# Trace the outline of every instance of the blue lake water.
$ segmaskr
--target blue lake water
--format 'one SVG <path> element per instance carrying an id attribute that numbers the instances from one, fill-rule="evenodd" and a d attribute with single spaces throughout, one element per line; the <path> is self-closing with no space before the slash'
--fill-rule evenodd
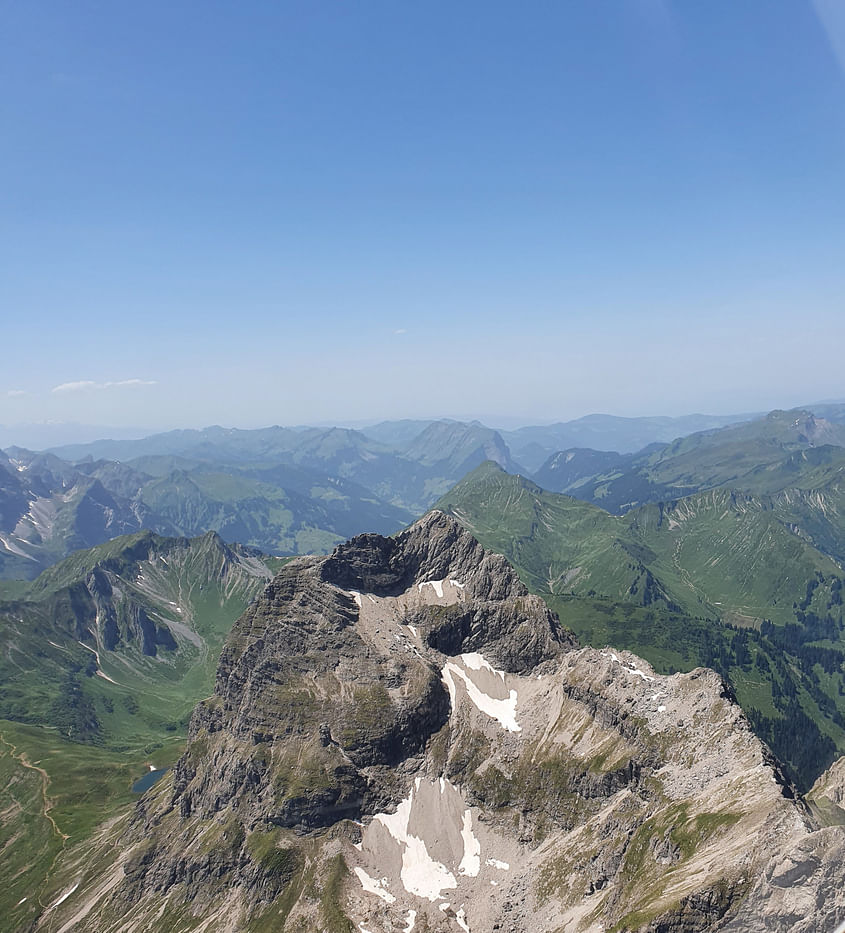
<path id="1" fill-rule="evenodd" d="M 131 790 L 136 793 L 141 793 L 150 788 L 170 770 L 165 768 L 148 772 L 135 782 L 133 784 Z"/>

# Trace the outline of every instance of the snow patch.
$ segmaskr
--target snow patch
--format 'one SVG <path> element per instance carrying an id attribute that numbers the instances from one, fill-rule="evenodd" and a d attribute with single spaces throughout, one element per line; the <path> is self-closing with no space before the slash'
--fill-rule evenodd
<path id="1" fill-rule="evenodd" d="M 391 904 L 396 901 L 396 897 L 387 890 L 387 878 L 378 879 L 374 879 L 363 869 L 355 866 L 354 871 L 358 878 L 364 890 L 378 897 L 386 903 Z"/>
<path id="2" fill-rule="evenodd" d="M 474 835 L 472 829 L 472 815 L 470 810 L 466 810 L 463 817 L 463 824 L 461 832 L 464 849 L 462 858 L 458 870 L 458 874 L 476 878 L 480 870 L 480 859 L 481 845 L 479 841 Z"/>
<path id="3" fill-rule="evenodd" d="M 504 681 L 505 677 L 504 672 L 493 668 L 480 653 L 475 652 L 467 653 L 461 655 L 461 659 L 467 668 L 474 671 L 485 669 L 498 676 Z"/>
<path id="4" fill-rule="evenodd" d="M 36 558 L 29 554 L 16 544 L 13 538 L 4 534 L 0 534 L 0 543 L 11 553 L 24 558 L 34 561 L 36 561 Z"/>
<path id="5" fill-rule="evenodd" d="M 487 858 L 485 864 L 492 867 L 502 871 L 508 871 L 510 868 L 509 863 L 493 858 Z"/>
<path id="6" fill-rule="evenodd" d="M 405 848 L 400 876 L 404 886 L 409 893 L 434 901 L 441 897 L 443 889 L 458 887 L 454 876 L 445 866 L 431 858 L 423 840 L 408 834 Z"/>
<path id="7" fill-rule="evenodd" d="M 666 711 L 666 706 L 664 705 L 660 705 L 657 709 L 658 712 L 661 713 Z"/>
<path id="8" fill-rule="evenodd" d="M 360 609 L 362 606 L 362 601 L 360 592 L 353 590 L 349 591 L 357 605 Z"/>
<path id="9" fill-rule="evenodd" d="M 395 840 L 404 846 L 400 878 L 407 892 L 434 901 L 442 897 L 442 891 L 447 888 L 457 888 L 457 882 L 454 876 L 445 866 L 431 858 L 423 840 L 409 833 L 408 828 L 414 796 L 413 790 L 408 798 L 400 803 L 394 814 L 378 814 L 373 819 L 381 822 Z M 416 790 L 419 791 L 419 777 L 416 782 Z"/>
<path id="10" fill-rule="evenodd" d="M 466 916 L 464 908 L 461 908 L 457 913 L 455 918 L 457 923 L 465 933 L 471 933 L 470 928 L 466 920 Z"/>
<path id="11" fill-rule="evenodd" d="M 418 584 L 418 588 L 419 592 L 422 592 L 422 588 L 427 585 L 431 585 L 433 588 L 438 598 L 443 598 L 443 586 L 444 580 L 440 580 L 436 581 L 425 581 Z"/>
<path id="12" fill-rule="evenodd" d="M 632 664 L 630 666 L 622 662 L 612 650 L 603 656 L 609 656 L 614 662 L 619 664 L 626 672 L 631 673 L 642 678 L 646 682 L 653 682 L 655 677 L 646 674 L 642 671 Z"/>
<path id="13" fill-rule="evenodd" d="M 416 917 L 416 911 L 412 909 L 409 909 L 408 914 L 406 920 L 407 925 L 401 933 L 412 933 L 415 925 Z"/>
<path id="14" fill-rule="evenodd" d="M 77 882 L 47 909 L 53 910 L 66 900 L 66 899 L 72 895 L 79 886 L 79 882 Z"/>
<path id="15" fill-rule="evenodd" d="M 518 692 L 513 689 L 509 690 L 509 699 L 496 699 L 481 691 L 465 671 L 452 662 L 447 662 L 442 670 L 441 677 L 448 690 L 453 711 L 455 710 L 457 690 L 454 678 L 456 676 L 463 680 L 469 698 L 479 710 L 499 722 L 505 730 L 513 732 L 521 732 L 521 727 L 516 720 L 516 710 L 518 698 Z M 462 658 L 469 657 L 465 654 Z"/>
<path id="16" fill-rule="evenodd" d="M 450 579 L 449 582 L 452 585 L 460 589 L 464 589 L 465 588 L 465 584 L 453 579 Z"/>

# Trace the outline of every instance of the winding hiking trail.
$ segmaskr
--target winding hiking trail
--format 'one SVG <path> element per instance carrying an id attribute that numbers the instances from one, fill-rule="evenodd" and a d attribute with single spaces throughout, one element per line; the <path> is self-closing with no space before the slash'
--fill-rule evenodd
<path id="1" fill-rule="evenodd" d="M 69 836 L 61 831 L 54 819 L 50 814 L 53 804 L 47 793 L 50 782 L 50 777 L 44 769 L 33 764 L 28 759 L 25 752 L 17 753 L 17 747 L 5 739 L 4 735 L 0 732 L 0 741 L 10 749 L 10 755 L 24 767 L 38 772 L 41 776 L 41 788 L 43 816 L 49 821 L 55 833 L 62 841 L 63 846 Z"/>

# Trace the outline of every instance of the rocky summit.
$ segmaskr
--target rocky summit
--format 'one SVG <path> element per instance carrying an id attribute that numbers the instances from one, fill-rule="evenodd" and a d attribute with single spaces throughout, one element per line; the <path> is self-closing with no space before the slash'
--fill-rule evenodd
<path id="1" fill-rule="evenodd" d="M 581 648 L 540 599 L 529 594 L 505 559 L 487 552 L 451 518 L 434 511 L 395 538 L 359 535 L 324 558 L 301 558 L 286 564 L 235 625 L 220 659 L 215 690 L 193 713 L 187 750 L 171 773 L 143 795 L 131 817 L 105 828 L 88 848 L 68 859 L 37 928 L 52 931 L 341 931 L 345 933 L 521 933 L 597 931 L 759 931 L 832 931 L 845 920 L 843 771 L 836 765 L 806 801 L 796 794 L 716 673 L 705 669 L 663 677 L 628 652 Z"/>

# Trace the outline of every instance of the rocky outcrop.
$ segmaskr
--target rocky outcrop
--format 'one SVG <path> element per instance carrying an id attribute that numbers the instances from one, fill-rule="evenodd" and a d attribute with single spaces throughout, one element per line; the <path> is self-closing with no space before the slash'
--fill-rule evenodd
<path id="1" fill-rule="evenodd" d="M 419 649 L 397 651 L 396 639 L 380 637 L 395 623 L 385 617 L 384 632 L 359 625 L 363 599 L 369 609 L 380 598 L 396 599 L 411 591 L 417 598 L 396 603 L 406 625 L 417 625 L 425 644 L 448 642 L 452 654 L 491 646 L 493 656 L 510 658 L 512 668 L 523 669 L 559 654 L 572 641 L 562 636 L 556 619 L 538 598 L 529 596 L 511 568 L 500 558 L 488 554 L 454 522 L 437 512 L 393 540 L 365 534 L 340 547 L 327 559 L 304 558 L 287 564 L 237 623 L 219 661 L 215 697 L 198 708 L 191 726 L 188 753 L 175 768 L 172 805 L 185 815 L 195 812 L 207 817 L 232 804 L 251 823 L 263 822 L 308 831 L 346 819 L 359 819 L 396 801 L 396 766 L 423 753 L 430 738 L 447 723 L 450 706 L 437 661 L 439 651 L 426 658 Z M 421 600 L 421 588 L 436 600 L 433 584 L 451 576 L 461 582 L 461 607 Z M 214 780 L 198 770 L 193 749 L 215 735 Z M 249 748 L 248 765 L 241 752 Z"/>
<path id="2" fill-rule="evenodd" d="M 845 922 L 845 887 L 842 883 L 842 867 L 845 862 L 845 832 L 841 827 L 829 828 L 808 832 L 790 840 L 776 850 L 734 914 L 713 929 L 727 933 L 838 933 Z"/>
<path id="3" fill-rule="evenodd" d="M 812 799 L 826 798 L 829 802 L 845 810 L 845 756 L 833 763 L 829 769 L 818 778 L 808 795 Z"/>
<path id="4" fill-rule="evenodd" d="M 341 588 L 357 590 L 379 596 L 396 596 L 425 581 L 439 581 L 451 576 L 465 581 L 463 585 L 469 597 L 486 601 L 503 601 L 528 596 L 528 591 L 505 558 L 487 551 L 455 521 L 442 513 L 436 511 L 429 514 L 406 531 L 392 538 L 384 538 L 378 535 L 361 535 L 340 546 L 325 560 L 321 562 L 320 578 Z"/>

